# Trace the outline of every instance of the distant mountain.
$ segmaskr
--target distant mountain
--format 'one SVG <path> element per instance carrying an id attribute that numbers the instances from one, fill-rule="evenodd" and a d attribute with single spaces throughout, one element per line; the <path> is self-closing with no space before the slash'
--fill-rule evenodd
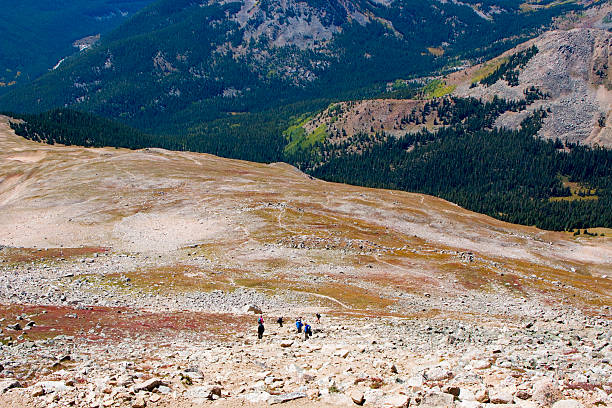
<path id="1" fill-rule="evenodd" d="M 2 97 L 0 109 L 21 112 L 46 110 L 57 107 L 69 106 L 119 120 L 147 131 L 166 134 L 179 133 L 199 138 L 223 137 L 211 125 L 216 120 L 235 121 L 218 125 L 222 127 L 235 125 L 244 130 L 260 119 L 252 114 L 316 98 L 340 98 L 376 95 L 388 81 L 427 74 L 472 60 L 492 57 L 539 32 L 557 16 L 569 10 L 580 10 L 584 6 L 572 1 L 530 1 L 530 7 L 513 0 L 446 1 L 436 0 L 263 0 L 217 1 L 163 0 L 155 3 L 109 34 L 89 50 L 71 58 L 30 86 Z M 206 143 L 202 149 L 231 156 L 231 151 Z M 239 137 L 250 137 L 246 129 Z M 269 142 L 254 149 L 265 148 Z"/>
<path id="2" fill-rule="evenodd" d="M 57 65 L 62 59 L 91 44 L 99 34 L 109 32 L 153 0 L 71 0 L 53 1 L 31 0 L 5 2 L 0 10 L 0 94 L 35 79 Z"/>
<path id="3" fill-rule="evenodd" d="M 390 98 L 367 99 L 337 103 L 304 120 L 293 130 L 293 134 L 301 133 L 303 137 L 293 141 L 289 148 L 297 148 L 298 143 L 307 144 L 318 137 L 317 130 L 325 129 L 325 140 L 339 146 L 359 134 L 362 140 L 374 140 L 376 135 L 382 133 L 399 137 L 425 129 L 434 130 L 448 125 L 430 103 L 433 99 L 450 96 L 491 101 L 495 98 L 517 101 L 532 99 L 521 108 L 501 112 L 493 125 L 511 129 L 518 129 L 522 121 L 537 110 L 545 109 L 548 113 L 537 135 L 552 140 L 559 139 L 565 142 L 612 147 L 612 34 L 605 29 L 577 28 L 569 30 L 556 30 L 548 32 L 513 49 L 485 63 L 439 78 L 430 78 L 414 82 L 395 82 L 388 85 Z M 345 150 L 358 149 L 355 144 L 349 142 Z M 403 93 L 409 95 L 408 99 L 392 98 Z"/>

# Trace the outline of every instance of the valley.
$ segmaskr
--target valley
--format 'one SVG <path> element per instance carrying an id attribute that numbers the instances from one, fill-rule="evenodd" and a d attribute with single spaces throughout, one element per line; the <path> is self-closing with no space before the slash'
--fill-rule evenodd
<path id="1" fill-rule="evenodd" d="M 612 299 L 612 237 L 578 236 L 503 223 L 430 196 L 329 183 L 313 179 L 285 164 L 255 164 L 202 154 L 149 149 L 134 151 L 44 145 L 19 138 L 4 119 L 0 129 L 0 200 L 1 206 L 0 295 L 3 344 L 0 349 L 0 406 L 66 406 L 258 406 L 296 399 L 284 405 L 352 406 L 364 399 L 366 406 L 490 406 L 501 401 L 512 406 L 548 406 L 557 400 L 576 399 L 586 406 L 609 403 L 609 340 Z M 314 326 L 313 337 L 305 341 L 292 324 L 299 315 Z M 262 309 L 267 324 L 263 340 L 257 340 L 254 310 Z M 284 315 L 286 327 L 277 328 L 276 317 Z M 323 315 L 318 325 L 314 313 Z"/>
<path id="2" fill-rule="evenodd" d="M 591 408 L 612 406 L 612 84 L 611 80 L 612 4 L 605 0 L 256 0 L 94 0 L 47 3 L 28 0 L 1 10 L 0 112 L 0 408 L 100 408 L 293 407 L 450 408 Z"/>

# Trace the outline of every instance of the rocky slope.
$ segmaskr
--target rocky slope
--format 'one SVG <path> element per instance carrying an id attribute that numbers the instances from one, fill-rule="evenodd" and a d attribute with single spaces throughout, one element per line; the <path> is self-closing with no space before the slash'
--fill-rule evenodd
<path id="1" fill-rule="evenodd" d="M 519 86 L 511 86 L 503 79 L 488 87 L 481 84 L 472 89 L 467 83 L 460 84 L 455 91 L 456 95 L 489 99 L 495 96 L 502 98 L 516 100 L 524 97 L 524 92 L 533 86 L 550 96 L 544 100 L 534 104 L 523 113 L 506 113 L 499 118 L 497 126 L 516 127 L 534 109 L 550 109 L 551 115 L 545 120 L 543 129 L 539 132 L 539 136 L 554 139 L 559 138 L 565 141 L 612 147 L 612 127 L 610 115 L 612 111 L 611 47 L 612 35 L 609 31 L 593 29 L 574 29 L 567 31 L 553 31 L 528 44 L 537 46 L 539 51 L 526 65 L 519 70 Z"/>
<path id="2" fill-rule="evenodd" d="M 612 404 L 611 330 L 612 280 L 612 243 L 609 237 L 576 237 L 508 224 L 461 209 L 442 200 L 422 195 L 333 184 L 312 179 L 284 164 L 263 165 L 218 158 L 210 155 L 159 150 L 90 149 L 42 145 L 16 137 L 4 120 L 0 127 L 0 313 L 0 406 L 51 407 L 132 407 L 257 406 L 280 403 L 291 406 L 490 407 L 606 406 Z M 298 315 L 313 326 L 313 337 L 307 340 L 291 326 Z M 264 339 L 257 340 L 254 312 L 263 311 L 266 324 Z M 286 326 L 279 329 L 274 321 L 284 315 Z"/>
<path id="3" fill-rule="evenodd" d="M 307 134 L 313 134 L 316 129 L 324 126 L 331 144 L 338 145 L 359 134 L 372 136 L 381 132 L 398 137 L 408 132 L 415 132 L 423 128 L 435 129 L 443 125 L 437 121 L 435 111 L 425 120 L 414 121 L 414 117 L 420 117 L 427 102 L 433 97 L 443 97 L 447 95 L 462 97 L 473 97 L 489 101 L 494 97 L 520 101 L 525 98 L 525 92 L 535 87 L 547 97 L 533 103 L 526 109 L 519 112 L 505 112 L 495 124 L 500 127 L 517 128 L 523 120 L 536 109 L 551 110 L 538 135 L 545 138 L 585 144 L 612 147 L 612 129 L 610 119 L 612 95 L 610 43 L 612 36 L 608 30 L 611 23 L 603 23 L 612 6 L 608 5 L 593 11 L 566 29 L 550 31 L 531 41 L 525 43 L 484 64 L 466 68 L 443 78 L 435 79 L 437 85 L 429 91 L 421 92 L 418 99 L 412 100 L 378 99 L 334 104 L 308 121 L 303 126 Z M 501 78 L 491 85 L 485 85 L 479 82 L 512 56 L 534 45 L 538 48 L 538 53 L 523 66 L 517 68 L 518 84 L 514 85 Z M 391 90 L 397 84 L 389 84 Z"/>

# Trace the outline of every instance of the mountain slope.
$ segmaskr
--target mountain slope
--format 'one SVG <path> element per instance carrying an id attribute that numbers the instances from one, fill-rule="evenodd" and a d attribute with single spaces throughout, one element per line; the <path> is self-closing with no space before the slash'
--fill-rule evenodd
<path id="1" fill-rule="evenodd" d="M 428 73 L 460 58 L 473 58 L 496 54 L 535 32 L 562 12 L 582 7 L 570 1 L 524 13 L 515 2 L 489 1 L 477 9 L 475 4 L 429 0 L 390 1 L 338 0 L 307 2 L 288 0 L 279 2 L 243 0 L 235 2 L 221 1 L 198 4 L 186 0 L 176 1 L 165 0 L 156 3 L 102 40 L 98 46 L 81 56 L 67 60 L 60 68 L 42 78 L 30 87 L 0 99 L 0 108 L 13 111 L 40 111 L 67 105 L 101 114 L 156 133 L 187 132 L 197 124 L 225 117 L 233 112 L 252 112 L 299 100 L 361 93 L 395 78 Z M 206 134 L 208 129 L 197 128 L 193 132 Z"/>
<path id="2" fill-rule="evenodd" d="M 50 70 L 64 58 L 89 45 L 96 40 L 96 36 L 109 32 L 125 21 L 136 12 L 153 0 L 67 0 L 50 2 L 38 0 L 22 0 L 0 8 L 0 68 L 0 93 L 29 82 Z"/>
<path id="3" fill-rule="evenodd" d="M 464 84 L 459 85 L 454 94 L 466 97 L 475 97 L 490 100 L 493 96 L 516 100 L 524 97 L 525 92 L 530 88 L 535 87 L 549 96 L 543 100 L 533 104 L 531 108 L 518 114 L 511 112 L 505 113 L 499 119 L 496 125 L 515 128 L 532 110 L 543 108 L 551 111 L 538 135 L 542 137 L 553 139 L 612 147 L 612 55 L 610 51 L 612 44 L 612 33 L 603 30 L 587 29 L 575 29 L 568 31 L 553 31 L 522 47 L 535 45 L 539 51 L 523 66 L 518 69 L 518 83 L 514 87 L 502 78 L 489 86 L 481 84 L 476 86 Z"/>
<path id="4" fill-rule="evenodd" d="M 554 140 L 559 139 L 567 142 L 612 147 L 612 55 L 610 51 L 612 36 L 607 30 L 584 28 L 568 30 L 557 30 L 548 32 L 509 51 L 487 62 L 432 81 L 421 91 L 416 84 L 411 94 L 415 99 L 377 99 L 345 102 L 334 104 L 302 124 L 307 135 L 323 125 L 328 129 L 328 140 L 337 144 L 350 137 L 360 134 L 374 135 L 381 132 L 398 137 L 427 128 L 431 130 L 442 127 L 444 123 L 434 113 L 425 120 L 421 118 L 424 106 L 436 96 L 450 95 L 463 98 L 475 98 L 485 101 L 491 101 L 495 98 L 517 101 L 523 100 L 531 92 L 535 100 L 519 112 L 509 111 L 502 113 L 494 125 L 516 129 L 524 119 L 538 109 L 546 109 L 550 114 L 544 120 L 538 136 Z M 524 56 L 525 62 L 510 66 L 507 61 Z M 509 72 L 516 76 L 516 82 L 506 80 Z M 412 84 L 389 84 L 390 89 Z M 525 54 L 533 49 L 532 55 Z"/>
<path id="5" fill-rule="evenodd" d="M 576 399 L 556 405 L 606 406 L 612 403 L 609 389 L 612 315 L 612 230 L 603 231 L 607 236 L 574 236 L 504 223 L 430 196 L 336 184 L 311 179 L 287 165 L 252 163 L 203 154 L 152 149 L 136 151 L 43 145 L 17 137 L 0 117 L 0 317 L 3 326 L 0 407 L 92 406 L 188 408 L 213 406 L 258 408 L 296 397 L 280 407 L 350 407 L 361 398 L 367 407 L 412 406 L 428 407 L 474 405 L 475 394 L 496 401 L 514 399 L 521 404 L 482 404 L 491 407 L 550 406 L 555 399 Z M 297 316 L 312 325 L 313 336 L 307 340 L 292 324 Z M 266 325 L 263 338 L 258 340 L 255 310 L 263 313 Z M 274 322 L 281 315 L 287 323 L 281 328 Z"/>

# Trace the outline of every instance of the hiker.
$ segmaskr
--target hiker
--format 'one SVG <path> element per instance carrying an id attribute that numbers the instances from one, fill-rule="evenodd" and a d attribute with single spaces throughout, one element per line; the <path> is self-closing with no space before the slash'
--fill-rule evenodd
<path id="1" fill-rule="evenodd" d="M 317 322 L 318 323 L 320 323 L 321 314 L 319 313 L 316 314 Z"/>
<path id="2" fill-rule="evenodd" d="M 260 323 L 259 322 L 258 329 L 258 338 L 262 340 L 263 334 L 265 330 L 263 323 L 264 322 Z"/>
<path id="3" fill-rule="evenodd" d="M 306 340 L 313 335 L 312 334 L 311 326 L 307 323 L 304 324 L 304 328 L 305 340 Z"/>
<path id="4" fill-rule="evenodd" d="M 296 323 L 297 333 L 301 333 L 302 332 L 302 328 L 303 324 L 302 323 L 301 318 L 297 318 L 299 319 L 296 319 Z"/>
<path id="5" fill-rule="evenodd" d="M 278 318 L 277 321 L 277 322 L 282 329 L 283 325 L 283 318 L 282 316 Z"/>
<path id="6" fill-rule="evenodd" d="M 263 325 L 264 322 L 263 315 L 261 314 L 257 321 L 259 323 L 257 324 Z"/>

